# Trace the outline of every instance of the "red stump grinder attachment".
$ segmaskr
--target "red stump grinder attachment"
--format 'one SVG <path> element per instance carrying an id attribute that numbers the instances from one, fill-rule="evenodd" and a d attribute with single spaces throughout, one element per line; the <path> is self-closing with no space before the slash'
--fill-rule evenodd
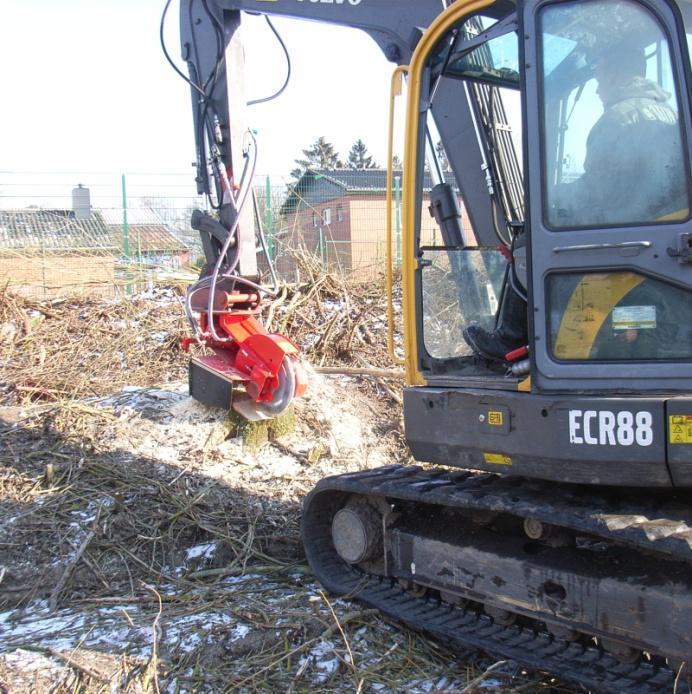
<path id="1" fill-rule="evenodd" d="M 260 310 L 261 296 L 259 287 L 250 281 L 237 277 L 224 277 L 213 283 L 198 282 L 187 295 L 187 306 L 190 313 L 199 314 L 197 337 L 185 337 L 182 342 L 183 349 L 187 350 L 191 344 L 204 344 L 213 354 L 192 357 L 189 369 L 190 394 L 196 399 L 208 405 L 228 409 L 232 408 L 248 419 L 262 419 L 275 417 L 285 410 L 295 397 L 301 396 L 306 391 L 306 378 L 299 359 L 300 351 L 294 343 L 283 335 L 268 332 L 256 317 Z M 238 385 L 244 386 L 242 391 L 235 389 Z"/>

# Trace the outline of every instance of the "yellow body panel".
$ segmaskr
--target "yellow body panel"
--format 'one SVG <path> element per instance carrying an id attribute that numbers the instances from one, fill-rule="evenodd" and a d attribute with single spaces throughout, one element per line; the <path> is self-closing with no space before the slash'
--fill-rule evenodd
<path id="1" fill-rule="evenodd" d="M 395 352 L 394 345 L 394 320 L 393 297 L 393 219 L 394 215 L 393 202 L 393 150 L 395 105 L 396 97 L 401 95 L 403 78 L 408 70 L 408 66 L 399 66 L 394 70 L 391 80 L 389 121 L 388 144 L 386 215 L 386 280 L 388 331 L 387 338 L 389 355 L 392 362 L 398 365 L 405 365 L 405 359 L 401 359 Z"/>

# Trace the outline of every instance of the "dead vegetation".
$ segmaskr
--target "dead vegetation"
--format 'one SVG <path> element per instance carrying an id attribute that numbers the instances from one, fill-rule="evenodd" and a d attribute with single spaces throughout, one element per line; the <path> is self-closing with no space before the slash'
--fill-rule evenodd
<path id="1" fill-rule="evenodd" d="M 60 401 L 71 398 L 105 395 L 125 386 L 157 385 L 186 379 L 187 357 L 179 348 L 180 339 L 188 329 L 181 303 L 185 287 L 160 288 L 121 299 L 105 300 L 99 297 L 76 296 L 43 301 L 21 297 L 0 289 L 0 404 L 19 404 L 31 401 Z M 363 368 L 392 368 L 386 350 L 386 306 L 382 283 L 354 283 L 340 275 L 326 274 L 312 254 L 296 252 L 301 276 L 306 279 L 299 285 L 283 286 L 278 297 L 267 303 L 263 318 L 267 329 L 285 334 L 299 344 L 308 361 L 318 367 L 339 365 Z"/>
<path id="2" fill-rule="evenodd" d="M 340 274 L 326 274 L 315 256 L 309 253 L 294 251 L 301 275 L 305 280 L 299 286 L 285 287 L 267 312 L 265 323 L 269 329 L 283 333 L 298 343 L 310 362 L 317 367 L 340 365 L 367 368 L 391 368 L 391 361 L 387 353 L 387 312 L 383 281 L 373 282 L 355 282 Z M 400 309 L 400 300 L 395 299 L 395 307 Z"/>
<path id="3" fill-rule="evenodd" d="M 409 459 L 402 441 L 398 405 L 388 394 L 388 382 L 347 376 L 312 376 L 309 394 L 296 403 L 296 432 L 253 451 L 231 436 L 225 415 L 189 400 L 184 382 L 186 358 L 176 347 L 184 328 L 179 290 L 167 289 L 114 301 L 79 298 L 40 302 L 0 293 L 0 691 L 172 691 L 471 691 L 478 688 L 534 690 L 555 686 L 550 680 L 525 674 L 510 663 L 499 664 L 477 652 L 452 655 L 430 640 L 388 624 L 371 611 L 323 594 L 304 561 L 299 534 L 300 500 L 325 475 Z M 270 324 L 302 344 L 313 364 L 386 368 L 385 309 L 381 289 L 311 272 L 306 265 L 306 284 L 285 290 L 267 314 Z"/>
<path id="4" fill-rule="evenodd" d="M 185 328 L 185 319 L 180 307 L 179 290 L 168 288 L 130 298 L 106 300 L 102 298 L 78 296 L 42 301 L 24 298 L 5 291 L 0 291 L 0 396 L 6 403 L 20 403 L 32 400 L 54 401 L 105 394 L 127 385 L 141 385 L 170 382 L 185 377 L 185 360 L 177 345 Z"/>

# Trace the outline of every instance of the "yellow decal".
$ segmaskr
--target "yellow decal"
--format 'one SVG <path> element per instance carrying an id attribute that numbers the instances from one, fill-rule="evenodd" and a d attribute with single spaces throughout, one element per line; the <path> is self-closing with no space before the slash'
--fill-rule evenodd
<path id="1" fill-rule="evenodd" d="M 645 277 L 627 272 L 613 272 L 615 273 L 589 274 L 584 276 L 572 293 L 562 318 L 554 348 L 555 356 L 560 359 L 576 360 L 589 358 L 598 333 L 613 309 L 627 294 L 643 282 Z"/>
<path id="2" fill-rule="evenodd" d="M 503 413 L 500 411 L 488 411 L 488 424 L 495 426 L 502 426 L 504 422 L 503 417 Z"/>
<path id="3" fill-rule="evenodd" d="M 486 452 L 483 454 L 486 464 L 506 465 L 512 466 L 512 461 L 511 457 L 501 454 L 493 453 L 489 453 Z"/>
<path id="4" fill-rule="evenodd" d="M 692 444 L 692 414 L 688 415 L 673 415 L 669 416 L 669 443 L 674 444 Z"/>
<path id="5" fill-rule="evenodd" d="M 660 217 L 655 221 L 681 221 L 686 219 L 689 215 L 689 208 L 683 208 L 675 212 Z"/>
<path id="6" fill-rule="evenodd" d="M 518 392 L 531 392 L 531 376 L 528 376 L 522 381 L 518 383 L 517 388 Z"/>

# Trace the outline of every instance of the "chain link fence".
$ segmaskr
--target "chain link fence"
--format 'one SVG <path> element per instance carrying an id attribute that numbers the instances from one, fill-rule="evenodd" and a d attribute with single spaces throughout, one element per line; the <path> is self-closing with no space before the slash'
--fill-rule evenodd
<path id="1" fill-rule="evenodd" d="M 0 172 L 0 285 L 29 296 L 50 297 L 81 291 L 107 296 L 137 291 L 159 281 L 191 281 L 205 262 L 198 234 L 189 226 L 193 209 L 211 210 L 207 199 L 196 194 L 193 171 L 188 174 L 67 172 Z M 281 281 L 301 282 L 301 259 L 308 255 L 327 271 L 370 282 L 383 275 L 386 259 L 386 172 L 382 170 L 309 171 L 296 182 L 279 177 L 259 176 L 254 181 L 256 231 L 262 231 L 266 239 L 266 254 L 258 243 L 257 254 L 259 271 L 268 279 L 271 260 Z M 401 175 L 394 178 L 392 225 L 394 233 L 393 255 L 397 264 L 401 258 Z"/>

